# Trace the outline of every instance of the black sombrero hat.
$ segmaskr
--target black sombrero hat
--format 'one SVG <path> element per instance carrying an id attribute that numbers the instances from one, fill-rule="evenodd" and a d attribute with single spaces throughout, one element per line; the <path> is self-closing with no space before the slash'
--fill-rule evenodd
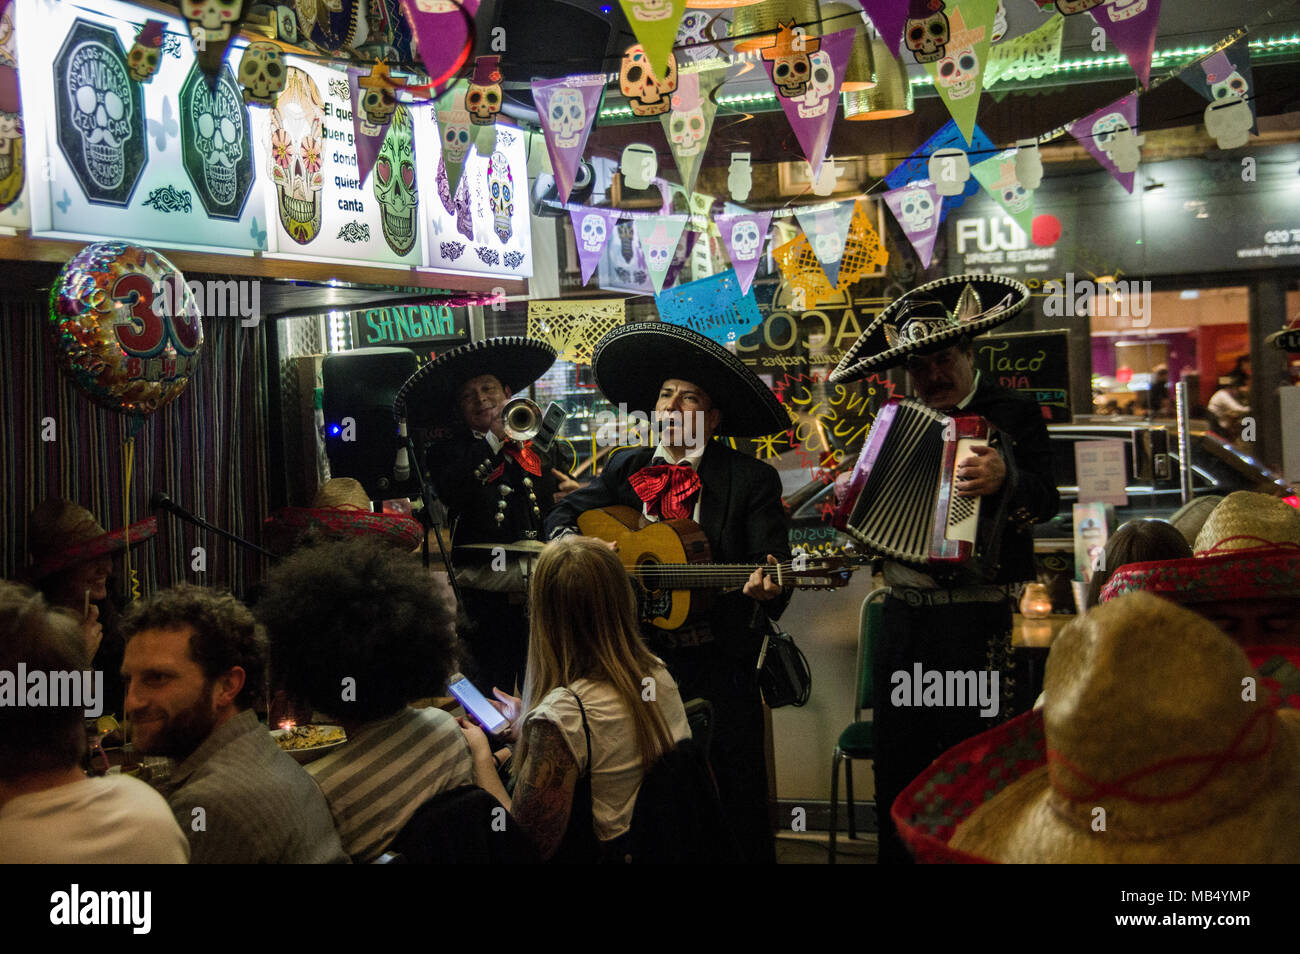
<path id="1" fill-rule="evenodd" d="M 899 365 L 910 355 L 944 348 L 961 338 L 980 334 L 1011 319 L 1026 306 L 1030 294 L 1027 286 L 1009 277 L 980 274 L 966 274 L 939 279 L 918 287 L 891 302 L 870 324 L 844 355 L 829 377 L 830 382 L 840 383 L 859 379 L 869 372 Z"/>
<path id="2" fill-rule="evenodd" d="M 487 339 L 459 347 L 447 352 L 420 369 L 403 384 L 395 397 L 394 410 L 397 418 L 423 424 L 448 424 L 456 419 L 456 395 L 466 382 L 481 375 L 491 374 L 497 377 L 508 394 L 513 395 L 525 389 L 543 375 L 557 359 L 556 351 L 545 342 L 520 336 Z"/>
<path id="3" fill-rule="evenodd" d="M 1266 343 L 1270 344 L 1277 349 L 1294 354 L 1300 353 L 1300 316 L 1292 321 L 1291 325 L 1268 336 Z"/>
<path id="4" fill-rule="evenodd" d="M 593 373 L 600 390 L 612 404 L 625 404 L 628 410 L 653 415 L 663 381 L 674 377 L 703 387 L 723 417 L 716 433 L 720 436 L 757 437 L 784 431 L 790 427 L 789 415 L 772 392 L 742 361 L 715 341 L 685 327 L 665 322 L 641 322 L 622 325 L 609 332 L 595 345 L 592 362 Z"/>

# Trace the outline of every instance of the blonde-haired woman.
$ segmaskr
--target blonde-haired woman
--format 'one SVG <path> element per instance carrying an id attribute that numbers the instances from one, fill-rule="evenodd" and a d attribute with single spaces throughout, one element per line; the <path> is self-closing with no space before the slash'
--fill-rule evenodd
<path id="1" fill-rule="evenodd" d="M 571 535 L 548 544 L 539 557 L 530 590 L 530 641 L 522 701 L 495 689 L 501 711 L 512 723 L 502 736 L 516 742 L 513 798 L 505 792 L 487 738 L 476 726 L 463 724 L 474 756 L 479 784 L 497 796 L 534 840 L 544 858 L 559 861 L 592 861 L 619 856 L 620 839 L 628 833 L 638 792 L 647 770 L 660 756 L 691 735 L 677 685 L 660 660 L 646 649 L 640 637 L 636 600 L 624 567 L 605 542 Z"/>

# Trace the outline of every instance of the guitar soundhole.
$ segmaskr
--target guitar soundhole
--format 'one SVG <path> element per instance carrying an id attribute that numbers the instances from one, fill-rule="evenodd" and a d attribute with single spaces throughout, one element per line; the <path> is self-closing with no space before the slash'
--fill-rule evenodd
<path id="1" fill-rule="evenodd" d="M 666 617 L 670 614 L 672 606 L 672 590 L 653 588 L 638 574 L 634 579 L 634 588 L 637 595 L 642 620 L 650 620 L 661 617 Z M 660 561 L 649 555 L 645 555 L 638 559 L 636 564 L 639 568 L 659 565 Z"/>

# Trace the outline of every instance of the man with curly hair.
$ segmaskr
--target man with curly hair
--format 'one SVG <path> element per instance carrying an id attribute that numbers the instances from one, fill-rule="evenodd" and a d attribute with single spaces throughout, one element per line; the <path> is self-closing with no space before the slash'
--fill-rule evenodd
<path id="1" fill-rule="evenodd" d="M 123 619 L 122 630 L 127 642 L 121 671 L 126 684 L 126 711 L 133 727 L 135 747 L 142 753 L 167 756 L 178 763 L 163 794 L 190 844 L 192 863 L 326 863 L 347 861 L 324 798 L 303 769 L 276 744 L 251 707 L 264 691 L 265 639 L 249 610 L 233 596 L 191 585 L 180 585 L 133 605 Z"/>
<path id="2" fill-rule="evenodd" d="M 256 610 L 271 639 L 272 671 L 286 690 L 345 727 L 348 743 L 306 766 L 328 801 L 347 853 L 358 863 L 370 862 L 382 854 L 423 803 L 436 794 L 474 783 L 474 761 L 463 734 L 452 716 L 437 708 L 415 709 L 410 703 L 442 693 L 458 659 L 454 611 L 448 595 L 435 591 L 412 557 L 393 552 L 374 539 L 364 539 L 304 547 L 272 571 Z"/>

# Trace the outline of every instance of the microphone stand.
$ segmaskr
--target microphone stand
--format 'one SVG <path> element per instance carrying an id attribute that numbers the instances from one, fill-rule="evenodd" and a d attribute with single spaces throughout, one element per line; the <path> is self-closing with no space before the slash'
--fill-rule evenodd
<path id="1" fill-rule="evenodd" d="M 420 489 L 420 496 L 432 530 L 437 541 L 441 557 L 447 569 L 451 588 L 458 604 L 463 604 L 462 594 L 455 575 L 454 565 L 438 531 L 441 525 L 435 518 L 434 499 L 423 473 L 413 439 L 407 435 L 405 438 L 411 469 Z M 430 550 L 427 531 L 421 547 L 424 566 L 427 570 L 430 566 Z"/>
<path id="2" fill-rule="evenodd" d="M 195 524 L 201 528 L 225 538 L 248 549 L 273 560 L 279 558 L 276 554 L 212 524 L 183 509 L 165 493 L 160 491 L 155 493 L 151 501 L 152 506 L 156 509 L 161 509 L 185 521 Z"/>

